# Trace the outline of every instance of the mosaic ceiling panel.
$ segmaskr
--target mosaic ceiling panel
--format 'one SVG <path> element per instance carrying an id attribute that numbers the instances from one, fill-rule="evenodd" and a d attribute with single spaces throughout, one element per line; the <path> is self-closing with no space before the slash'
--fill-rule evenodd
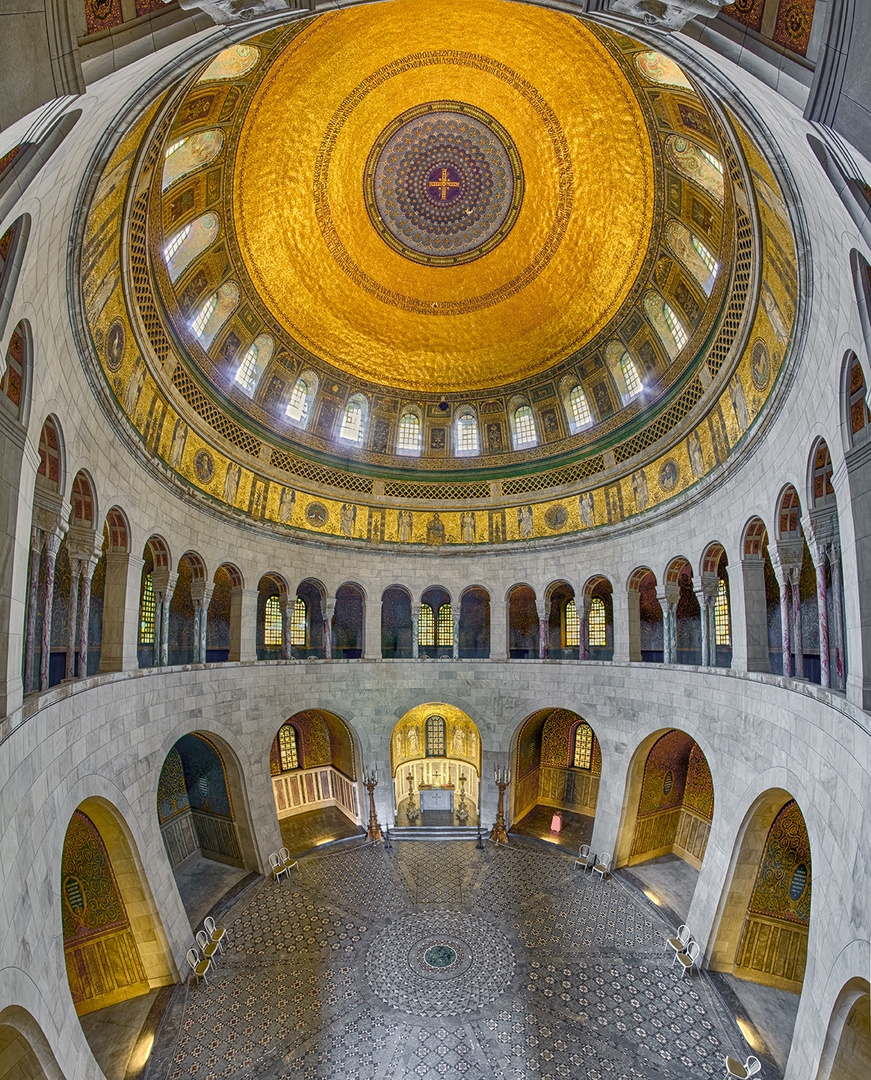
<path id="1" fill-rule="evenodd" d="M 147 110 L 122 138 L 105 169 L 92 202 L 81 257 L 83 306 L 92 350 L 116 406 L 127 415 L 144 450 L 206 499 L 281 532 L 430 546 L 526 542 L 618 523 L 681 495 L 729 456 L 752 426 L 776 381 L 791 339 L 797 303 L 795 248 L 784 199 L 763 156 L 733 117 L 707 100 L 673 62 L 604 27 L 538 7 L 477 0 L 459 32 L 417 0 L 296 19 L 208 61 Z M 474 450 L 458 453 L 458 418 L 472 417 Z M 127 298 L 116 273 L 122 234 L 129 253 Z M 413 415 L 415 451 L 400 448 L 401 418 Z M 354 402 L 362 409 L 358 435 L 343 438 Z M 522 441 L 517 424 L 521 405 L 533 438 Z"/>

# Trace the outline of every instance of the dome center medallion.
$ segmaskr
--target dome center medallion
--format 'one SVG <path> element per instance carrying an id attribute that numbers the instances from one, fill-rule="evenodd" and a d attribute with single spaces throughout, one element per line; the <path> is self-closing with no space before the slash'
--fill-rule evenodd
<path id="1" fill-rule="evenodd" d="M 368 158 L 364 175 L 364 197 L 370 220 L 382 239 L 396 252 L 417 263 L 435 266 L 454 266 L 477 259 L 493 250 L 510 233 L 521 208 L 524 184 L 520 157 L 508 133 L 494 118 L 477 107 L 458 102 L 438 102 L 419 105 L 395 118 L 377 139 Z"/>

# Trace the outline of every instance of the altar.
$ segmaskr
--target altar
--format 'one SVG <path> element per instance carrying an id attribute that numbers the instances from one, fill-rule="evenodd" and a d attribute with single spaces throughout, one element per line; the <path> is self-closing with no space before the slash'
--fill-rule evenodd
<path id="1" fill-rule="evenodd" d="M 454 794 L 453 788 L 432 787 L 419 789 L 420 807 L 421 811 L 436 810 L 453 812 Z"/>

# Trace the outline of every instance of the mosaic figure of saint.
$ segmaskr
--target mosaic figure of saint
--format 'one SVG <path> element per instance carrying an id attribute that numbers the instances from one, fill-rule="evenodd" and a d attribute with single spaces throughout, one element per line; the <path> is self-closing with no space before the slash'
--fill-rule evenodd
<path id="1" fill-rule="evenodd" d="M 398 520 L 399 538 L 400 542 L 408 542 L 411 540 L 413 524 L 413 516 L 411 512 L 407 510 L 399 511 Z"/>
<path id="2" fill-rule="evenodd" d="M 407 744 L 409 757 L 414 757 L 420 755 L 420 735 L 417 727 L 413 726 L 408 729 L 408 735 Z"/>
<path id="3" fill-rule="evenodd" d="M 697 431 L 693 431 L 687 438 L 686 443 L 692 470 L 694 477 L 701 478 L 704 474 L 705 468 L 702 447 L 700 437 Z"/>
<path id="4" fill-rule="evenodd" d="M 646 474 L 643 469 L 633 473 L 631 481 L 636 504 L 636 508 L 639 513 L 644 511 L 648 504 L 649 495 Z"/>
<path id="5" fill-rule="evenodd" d="M 586 492 L 579 497 L 579 511 L 582 524 L 586 527 L 592 527 L 594 523 L 594 502 L 592 492 Z"/>
<path id="6" fill-rule="evenodd" d="M 518 521 L 521 537 L 523 539 L 529 539 L 533 537 L 534 529 L 534 524 L 531 506 L 518 508 Z"/>
<path id="7" fill-rule="evenodd" d="M 228 464 L 223 492 L 223 498 L 226 503 L 230 505 L 234 505 L 237 493 L 241 475 L 240 465 L 233 463 Z"/>
<path id="8" fill-rule="evenodd" d="M 279 507 L 279 521 L 283 524 L 290 524 L 292 518 L 295 499 L 295 489 L 284 486 L 281 491 Z"/>
<path id="9" fill-rule="evenodd" d="M 133 419 L 144 384 L 146 374 L 145 365 L 141 356 L 137 356 L 133 370 L 128 380 L 125 397 L 125 411 L 129 417 Z"/>
<path id="10" fill-rule="evenodd" d="M 427 543 L 432 545 L 439 546 L 443 545 L 445 541 L 445 528 L 443 522 L 441 521 L 439 513 L 436 512 L 428 523 L 427 528 Z"/>
<path id="11" fill-rule="evenodd" d="M 749 416 L 745 393 L 739 376 L 735 374 L 729 384 L 729 392 L 738 425 L 742 432 L 749 426 Z"/>
<path id="12" fill-rule="evenodd" d="M 476 534 L 475 513 L 472 511 L 465 511 L 461 517 L 461 523 L 463 539 L 465 543 L 474 543 Z"/>
<path id="13" fill-rule="evenodd" d="M 173 433 L 169 463 L 173 469 L 178 470 L 181 468 L 182 460 L 188 432 L 188 427 L 179 417 L 176 421 Z"/>
<path id="14" fill-rule="evenodd" d="M 340 515 L 340 525 L 343 535 L 347 537 L 352 537 L 354 533 L 357 509 L 355 504 L 347 503 L 343 503 Z"/>

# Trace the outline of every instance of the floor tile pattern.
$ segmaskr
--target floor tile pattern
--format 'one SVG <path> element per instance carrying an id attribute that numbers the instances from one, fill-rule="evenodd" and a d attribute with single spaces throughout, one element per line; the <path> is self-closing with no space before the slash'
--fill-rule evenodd
<path id="1" fill-rule="evenodd" d="M 234 937 L 207 984 L 176 987 L 144 1080 L 217 1080 L 226 1076 L 278 1080 L 433 1080 L 455 1076 L 467 1080 L 677 1080 L 720 1075 L 724 1053 L 743 1058 L 748 1051 L 706 974 L 682 979 L 663 943 L 668 928 L 642 897 L 617 878 L 602 882 L 572 868 L 571 856 L 512 838 L 511 846 L 476 850 L 474 843 L 396 843 L 391 851 L 369 846 L 304 857 L 289 882 L 264 881 L 228 912 L 226 921 Z"/>

